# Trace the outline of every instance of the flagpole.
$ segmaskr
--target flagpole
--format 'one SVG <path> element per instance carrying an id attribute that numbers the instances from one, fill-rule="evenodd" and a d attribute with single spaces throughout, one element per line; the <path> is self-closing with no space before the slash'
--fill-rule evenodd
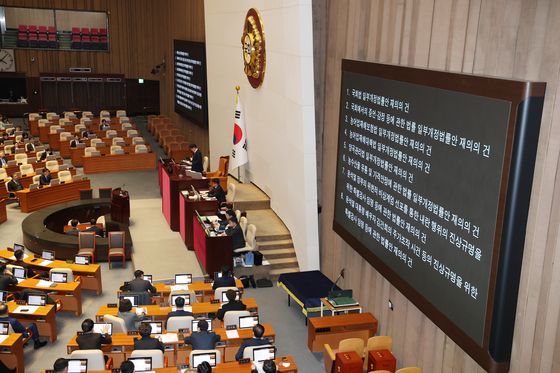
<path id="1" fill-rule="evenodd" d="M 236 94 L 236 105 L 238 104 L 239 98 L 239 94 L 240 86 L 238 85 L 235 86 Z M 238 178 L 237 178 L 240 183 L 242 183 L 240 176 L 240 167 L 237 167 L 238 171 Z"/>

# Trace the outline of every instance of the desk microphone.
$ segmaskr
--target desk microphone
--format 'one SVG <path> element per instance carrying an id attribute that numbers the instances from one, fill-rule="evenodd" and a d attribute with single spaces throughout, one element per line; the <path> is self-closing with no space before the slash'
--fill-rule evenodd
<path id="1" fill-rule="evenodd" d="M 333 284 L 329 292 L 329 293 L 333 291 L 338 282 L 341 278 L 344 278 L 344 273 L 345 269 L 344 268 L 340 271 L 339 275 L 336 280 Z"/>

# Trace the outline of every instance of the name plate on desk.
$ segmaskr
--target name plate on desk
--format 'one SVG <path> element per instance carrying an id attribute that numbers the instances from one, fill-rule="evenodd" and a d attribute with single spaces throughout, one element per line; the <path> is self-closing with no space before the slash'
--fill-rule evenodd
<path id="1" fill-rule="evenodd" d="M 213 281 L 213 279 L 209 278 L 205 278 L 204 281 L 204 283 L 212 283 Z"/>
<path id="2" fill-rule="evenodd" d="M 245 364 L 249 364 L 251 361 L 251 359 L 247 358 L 243 358 L 238 361 L 240 365 Z"/>
<path id="3" fill-rule="evenodd" d="M 115 303 L 108 303 L 107 306 L 107 308 L 117 308 L 117 304 Z"/>
<path id="4" fill-rule="evenodd" d="M 235 330 L 237 329 L 237 325 L 227 325 L 226 328 L 226 330 Z"/>
<path id="5" fill-rule="evenodd" d="M 127 331 L 127 335 L 131 336 L 135 336 L 139 334 L 138 333 L 137 331 Z"/>
<path id="6" fill-rule="evenodd" d="M 211 304 L 216 304 L 220 303 L 220 299 L 212 299 L 211 302 Z"/>

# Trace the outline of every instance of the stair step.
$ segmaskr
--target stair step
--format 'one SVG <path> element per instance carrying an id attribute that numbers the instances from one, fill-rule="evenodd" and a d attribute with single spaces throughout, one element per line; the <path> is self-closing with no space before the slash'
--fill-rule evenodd
<path id="1" fill-rule="evenodd" d="M 259 242 L 273 241 L 284 240 L 291 240 L 291 234 L 287 233 L 289 234 L 266 235 L 258 235 L 257 233 L 256 241 Z"/>
<path id="2" fill-rule="evenodd" d="M 299 272 L 299 268 L 297 267 L 287 267 L 289 268 L 275 269 L 270 270 L 270 276 L 276 276 L 276 277 L 284 273 L 288 273 Z"/>
<path id="3" fill-rule="evenodd" d="M 284 249 L 279 249 L 261 250 L 261 251 L 264 255 L 264 257 L 268 260 L 272 259 L 285 258 L 294 257 L 296 256 L 295 251 L 293 248 L 286 248 Z"/>
<path id="4" fill-rule="evenodd" d="M 234 209 L 238 209 L 242 211 L 244 211 L 270 209 L 270 201 L 268 200 L 265 200 L 261 201 L 235 201 L 234 204 Z"/>
<path id="5" fill-rule="evenodd" d="M 266 250 L 277 249 L 288 248 L 292 247 L 293 249 L 293 241 L 291 240 L 273 240 L 275 241 L 270 241 L 258 242 L 257 245 L 260 251 L 261 250 Z"/>

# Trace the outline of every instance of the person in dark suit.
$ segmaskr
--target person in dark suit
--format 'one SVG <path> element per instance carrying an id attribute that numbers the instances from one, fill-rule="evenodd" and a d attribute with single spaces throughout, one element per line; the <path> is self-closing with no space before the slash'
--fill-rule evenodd
<path id="1" fill-rule="evenodd" d="M 54 373 L 67 373 L 68 366 L 68 362 L 67 359 L 63 358 L 58 358 L 53 365 L 53 367 Z"/>
<path id="2" fill-rule="evenodd" d="M 80 143 L 80 139 L 79 139 L 78 135 L 75 135 L 73 139 L 70 142 L 70 148 L 76 148 L 78 143 Z"/>
<path id="3" fill-rule="evenodd" d="M 0 263 L 0 291 L 5 291 L 11 285 L 17 285 L 18 281 L 17 280 L 10 271 L 6 268 L 6 264 L 2 263 Z"/>
<path id="4" fill-rule="evenodd" d="M 263 338 L 265 330 L 261 324 L 258 324 L 253 327 L 253 331 L 254 337 L 243 341 L 238 351 L 235 356 L 235 358 L 237 361 L 243 358 L 243 354 L 246 347 L 260 346 L 270 344 L 269 340 Z"/>
<path id="5" fill-rule="evenodd" d="M 34 271 L 28 264 L 23 261 L 24 257 L 24 253 L 23 250 L 19 250 L 13 253 L 16 260 L 13 264 L 22 267 L 26 269 L 27 277 L 29 278 L 34 277 L 36 273 Z"/>
<path id="6" fill-rule="evenodd" d="M 214 178 L 212 181 L 212 189 L 208 192 L 208 196 L 211 197 L 215 197 L 219 203 L 220 204 L 226 201 L 226 195 L 223 189 L 220 184 L 220 180 L 218 178 Z"/>
<path id="7" fill-rule="evenodd" d="M 197 370 L 196 373 L 211 373 L 212 371 L 212 366 L 207 361 L 203 361 L 197 366 Z"/>
<path id="8" fill-rule="evenodd" d="M 134 363 L 130 361 L 126 360 L 121 363 L 120 370 L 121 373 L 134 373 Z"/>
<path id="9" fill-rule="evenodd" d="M 38 349 L 44 347 L 48 342 L 40 340 L 39 332 L 35 323 L 28 324 L 27 328 L 22 325 L 18 320 L 9 316 L 8 310 L 8 306 L 3 302 L 0 306 L 0 321 L 5 322 L 9 322 L 14 332 L 23 334 L 24 337 L 28 337 L 29 333 L 28 334 L 28 329 L 34 342 L 34 349 Z"/>
<path id="10" fill-rule="evenodd" d="M 5 141 L 9 140 L 9 136 L 8 133 L 4 132 L 4 133 L 0 139 L 0 144 L 4 144 L 5 142 Z"/>
<path id="11" fill-rule="evenodd" d="M 176 297 L 175 302 L 176 310 L 168 313 L 167 317 L 190 316 L 194 316 L 191 312 L 184 310 L 184 306 L 185 302 L 184 298 L 180 297 Z"/>
<path id="12" fill-rule="evenodd" d="M 221 275 L 223 275 L 219 278 L 215 278 L 214 281 L 212 288 L 215 290 L 218 288 L 223 287 L 235 287 L 236 285 L 235 279 L 232 275 L 230 270 L 228 266 L 223 266 L 221 271 Z"/>
<path id="13" fill-rule="evenodd" d="M 101 348 L 103 344 L 112 344 L 112 339 L 110 335 L 97 333 L 93 332 L 94 323 L 92 319 L 87 319 L 82 322 L 81 328 L 83 333 L 77 336 L 76 341 L 80 350 L 102 349 Z"/>
<path id="14" fill-rule="evenodd" d="M 149 323 L 142 323 L 139 327 L 139 333 L 141 338 L 134 340 L 134 350 L 145 350 L 158 349 L 164 352 L 164 347 L 163 343 L 159 340 L 155 338 L 150 337 L 151 331 L 151 327 Z"/>
<path id="15" fill-rule="evenodd" d="M 20 181 L 20 174 L 17 172 L 13 174 L 12 181 L 8 182 L 7 187 L 11 197 L 15 196 L 15 192 L 23 190 L 24 188 Z"/>
<path id="16" fill-rule="evenodd" d="M 95 232 L 96 235 L 100 237 L 104 237 L 104 233 L 103 229 L 99 228 L 96 224 L 98 223 L 94 217 L 90 222 L 91 227 L 87 229 L 86 228 L 86 232 Z"/>
<path id="17" fill-rule="evenodd" d="M 106 119 L 103 119 L 100 125 L 100 130 L 103 131 L 110 129 L 110 125 L 107 121 Z"/>
<path id="18" fill-rule="evenodd" d="M 28 142 L 25 146 L 26 152 L 31 152 L 35 151 L 35 146 L 32 142 Z"/>
<path id="19" fill-rule="evenodd" d="M 191 144 L 190 143 L 189 148 L 193 154 L 191 161 L 192 162 L 191 166 L 191 170 L 195 172 L 203 172 L 203 159 L 202 154 L 198 148 L 196 144 Z"/>
<path id="20" fill-rule="evenodd" d="M 38 160 L 36 161 L 40 162 L 44 161 L 46 159 L 48 155 L 47 151 L 42 151 L 40 154 L 40 156 Z"/>
<path id="21" fill-rule="evenodd" d="M 3 151 L 0 151 L 0 167 L 7 167 L 8 161 L 9 160 L 8 158 Z"/>
<path id="22" fill-rule="evenodd" d="M 79 231 L 77 227 L 79 223 L 80 222 L 76 219 L 72 219 L 70 223 L 71 223 L 72 228 L 65 233 L 68 235 L 78 236 L 80 231 Z"/>
<path id="23" fill-rule="evenodd" d="M 232 237 L 232 245 L 234 250 L 237 249 L 242 248 L 246 246 L 245 239 L 243 232 L 241 228 L 238 223 L 236 216 L 231 216 L 228 220 L 228 226 L 225 232 L 225 234 Z"/>
<path id="24" fill-rule="evenodd" d="M 157 292 L 156 288 L 147 280 L 143 279 L 144 272 L 141 270 L 137 270 L 133 273 L 135 278 L 123 286 L 124 287 L 120 289 L 124 291 L 139 292 L 148 292 L 152 294 Z"/>
<path id="25" fill-rule="evenodd" d="M 43 168 L 42 173 L 42 174 L 39 179 L 39 183 L 41 186 L 48 185 L 49 185 L 51 180 L 52 180 L 52 176 L 50 174 L 50 170 L 46 168 Z"/>
<path id="26" fill-rule="evenodd" d="M 223 304 L 222 305 L 221 309 L 217 312 L 216 316 L 219 320 L 223 321 L 225 314 L 229 311 L 241 311 L 246 310 L 247 306 L 239 300 L 236 300 L 237 293 L 234 289 L 230 289 L 226 291 L 226 297 L 228 300 L 228 302 Z"/>
<path id="27" fill-rule="evenodd" d="M 193 350 L 210 350 L 215 348 L 215 344 L 221 340 L 220 336 L 214 333 L 208 331 L 208 322 L 205 320 L 200 320 L 198 323 L 198 327 L 199 331 L 193 332 L 190 336 L 185 338 L 184 342 L 191 345 Z"/>

